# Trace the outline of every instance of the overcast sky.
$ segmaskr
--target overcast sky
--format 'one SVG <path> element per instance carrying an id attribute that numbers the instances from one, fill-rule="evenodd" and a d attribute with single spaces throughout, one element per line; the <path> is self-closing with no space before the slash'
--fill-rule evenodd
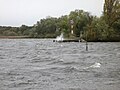
<path id="1" fill-rule="evenodd" d="M 103 6 L 104 0 L 0 0 L 0 26 L 21 26 L 23 24 L 28 25 L 32 25 L 36 23 L 38 21 L 43 18 L 46 18 L 48 16 L 55 17 L 59 17 L 63 15 L 67 15 L 71 12 L 69 11 L 75 11 L 73 10 L 78 9 L 90 12 L 93 15 L 101 16 L 103 10 Z"/>

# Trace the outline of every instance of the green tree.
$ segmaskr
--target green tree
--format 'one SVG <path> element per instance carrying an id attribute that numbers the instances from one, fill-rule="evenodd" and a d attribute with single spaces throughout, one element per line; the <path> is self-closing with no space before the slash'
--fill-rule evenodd
<path id="1" fill-rule="evenodd" d="M 116 22 L 119 22 L 120 18 L 120 0 L 105 0 L 104 7 L 104 14 L 103 18 L 104 18 L 109 27 L 107 31 L 108 33 L 108 37 L 107 35 L 108 39 L 112 39 L 115 37 L 112 37 L 116 35 L 114 35 L 115 33 L 115 26 L 119 24 Z"/>
<path id="2" fill-rule="evenodd" d="M 109 26 L 110 27 L 117 21 L 120 19 L 120 0 L 105 0 L 104 7 L 104 17 L 106 22 Z"/>
<path id="3" fill-rule="evenodd" d="M 69 19 L 69 20 L 73 20 L 74 22 L 74 29 L 75 35 L 76 37 L 80 37 L 80 33 L 84 31 L 84 29 L 87 25 L 89 22 L 89 16 L 88 18 L 89 13 L 87 12 L 82 11 L 84 10 L 77 10 L 70 12 Z"/>
<path id="4" fill-rule="evenodd" d="M 60 35 L 61 33 L 65 33 L 63 34 L 67 37 L 69 37 L 70 30 L 69 29 L 69 23 L 68 16 L 66 15 L 64 16 L 60 16 L 62 17 L 58 18 L 57 27 L 57 31 L 59 34 Z"/>
<path id="5" fill-rule="evenodd" d="M 55 37 L 56 28 L 57 18 L 56 18 L 49 17 L 45 19 L 41 19 L 39 23 L 38 21 L 36 25 L 35 26 L 35 30 L 36 28 L 35 33 L 36 31 L 35 35 L 36 33 L 38 37 Z"/>
<path id="6" fill-rule="evenodd" d="M 28 26 L 24 25 L 22 25 L 19 29 L 22 35 L 24 35 L 24 31 L 28 29 Z"/>

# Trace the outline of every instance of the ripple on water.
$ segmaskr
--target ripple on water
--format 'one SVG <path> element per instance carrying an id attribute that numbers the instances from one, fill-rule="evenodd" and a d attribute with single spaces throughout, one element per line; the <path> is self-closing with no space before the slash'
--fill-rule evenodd
<path id="1" fill-rule="evenodd" d="M 85 43 L 76 43 L 78 42 L 72 43 L 53 43 L 52 40 L 42 39 L 16 39 L 12 40 L 12 39 L 8 40 L 4 39 L 5 40 L 0 40 L 0 90 L 119 90 L 120 88 L 120 68 L 119 70 L 120 62 L 120 52 L 119 43 L 96 43 L 90 42 L 88 43 L 89 47 L 89 51 L 85 51 Z M 95 64 L 96 61 L 102 65 L 98 68 L 92 66 L 90 66 Z M 87 69 L 83 69 L 86 67 L 91 67 Z"/>

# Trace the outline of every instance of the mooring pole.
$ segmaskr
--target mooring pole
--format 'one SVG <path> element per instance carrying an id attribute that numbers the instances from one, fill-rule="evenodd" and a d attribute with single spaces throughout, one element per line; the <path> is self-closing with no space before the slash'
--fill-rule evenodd
<path id="1" fill-rule="evenodd" d="M 88 51 L 88 44 L 86 40 L 86 51 Z"/>
<path id="2" fill-rule="evenodd" d="M 87 36 L 87 30 L 86 32 L 86 51 L 88 51 L 88 47 Z"/>

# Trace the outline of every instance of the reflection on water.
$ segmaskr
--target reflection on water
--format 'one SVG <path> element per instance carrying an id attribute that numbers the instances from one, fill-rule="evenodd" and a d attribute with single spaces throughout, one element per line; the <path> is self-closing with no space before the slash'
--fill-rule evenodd
<path id="1" fill-rule="evenodd" d="M 119 90 L 120 88 L 120 44 L 119 42 L 113 43 L 91 43 L 93 42 L 88 43 L 89 45 L 89 51 L 85 51 L 85 43 L 81 43 L 77 42 L 73 43 L 62 43 L 52 42 L 52 40 L 43 39 L 0 39 L 0 90 Z"/>

